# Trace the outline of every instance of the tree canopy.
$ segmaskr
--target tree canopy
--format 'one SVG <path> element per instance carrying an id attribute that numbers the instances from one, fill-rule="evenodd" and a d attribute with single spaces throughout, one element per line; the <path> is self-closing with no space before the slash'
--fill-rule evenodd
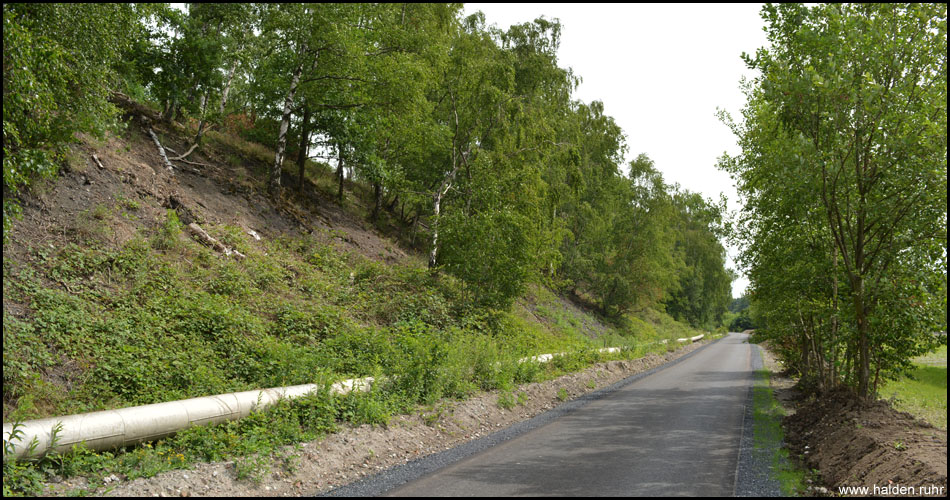
<path id="1" fill-rule="evenodd" d="M 753 306 L 761 318 L 755 322 L 782 345 L 797 369 L 822 387 L 851 386 L 861 397 L 873 394 L 881 378 L 892 377 L 909 366 L 909 358 L 934 347 L 936 331 L 946 313 L 947 108 L 946 4 L 765 5 L 762 12 L 771 46 L 743 56 L 748 66 L 760 70 L 762 75 L 746 85 L 747 104 L 741 124 L 730 123 L 744 150 L 740 156 L 723 158 L 721 166 L 735 177 L 745 201 L 739 234 L 746 247 L 741 259 L 750 272 Z"/>
<path id="2" fill-rule="evenodd" d="M 605 315 L 616 316 L 641 308 L 664 308 L 681 321 L 709 328 L 718 326 L 730 297 L 720 230 L 722 205 L 668 184 L 646 154 L 627 161 L 626 137 L 600 101 L 585 103 L 572 97 L 579 77 L 557 63 L 562 24 L 544 17 L 508 27 L 487 26 L 482 13 L 463 17 L 460 4 L 303 4 L 187 4 L 183 10 L 167 5 L 4 4 L 4 146 L 5 232 L 16 203 L 8 204 L 31 179 L 54 172 L 57 152 L 79 132 L 102 131 L 115 114 L 106 97 L 119 90 L 160 110 L 162 118 L 193 127 L 196 147 L 204 131 L 230 123 L 245 123 L 237 132 L 274 150 L 266 185 L 278 202 L 294 177 L 287 171 L 295 161 L 297 189 L 307 185 L 307 161 L 319 155 L 336 168 L 338 202 L 344 203 L 345 174 L 371 188 L 373 222 L 386 210 L 418 238 L 412 238 L 431 266 L 461 278 L 478 307 L 507 308 L 531 282 L 542 282 L 594 302 Z"/>

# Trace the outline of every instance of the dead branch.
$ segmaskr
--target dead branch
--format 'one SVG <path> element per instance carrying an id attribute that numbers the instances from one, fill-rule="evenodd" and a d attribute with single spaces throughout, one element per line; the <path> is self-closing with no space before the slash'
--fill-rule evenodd
<path id="1" fill-rule="evenodd" d="M 93 154 L 91 155 L 97 165 L 100 169 L 104 169 L 104 168 L 101 162 L 96 154 Z"/>
<path id="2" fill-rule="evenodd" d="M 176 157 L 170 158 L 170 160 L 179 161 L 184 161 L 184 158 L 188 157 L 197 147 L 199 145 L 196 143 L 191 146 L 191 147 L 188 151 L 181 155 Z"/>
<path id="3" fill-rule="evenodd" d="M 157 147 L 157 148 L 166 168 L 171 172 L 174 172 L 174 167 L 170 162 L 166 154 L 164 149 L 154 131 L 149 127 L 148 131 Z"/>
<path id="4" fill-rule="evenodd" d="M 211 167 L 211 165 L 203 163 L 190 161 L 189 160 L 179 159 L 172 158 L 172 160 L 178 161 L 191 165 L 203 167 Z"/>
<path id="5" fill-rule="evenodd" d="M 228 256 L 233 256 L 241 260 L 247 257 L 238 251 L 225 246 L 219 241 L 212 237 L 196 223 L 192 222 L 186 226 L 189 231 L 195 239 L 204 244 L 211 247 L 217 251 L 223 253 Z"/>

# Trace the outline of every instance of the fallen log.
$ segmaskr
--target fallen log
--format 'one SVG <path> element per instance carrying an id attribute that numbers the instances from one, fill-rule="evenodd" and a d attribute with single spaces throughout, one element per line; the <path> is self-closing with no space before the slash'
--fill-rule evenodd
<path id="1" fill-rule="evenodd" d="M 242 261 L 246 256 L 239 252 L 226 246 L 219 241 L 212 237 L 196 223 L 192 222 L 186 226 L 189 232 L 200 242 L 228 256 L 233 256 Z"/>
<path id="2" fill-rule="evenodd" d="M 161 144 L 158 138 L 154 132 L 150 127 L 148 131 L 151 137 L 156 145 L 160 155 L 166 168 L 171 172 L 174 172 L 174 167 L 170 162 L 166 154 L 165 150 Z"/>

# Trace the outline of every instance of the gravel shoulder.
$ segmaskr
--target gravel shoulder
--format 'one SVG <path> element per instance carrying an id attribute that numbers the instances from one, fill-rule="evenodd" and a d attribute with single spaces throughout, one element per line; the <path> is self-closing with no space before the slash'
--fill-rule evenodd
<path id="1" fill-rule="evenodd" d="M 294 496 L 321 494 L 379 472 L 483 438 L 557 407 L 571 405 L 578 398 L 680 358 L 710 342 L 705 340 L 663 355 L 651 354 L 640 359 L 600 363 L 586 370 L 543 382 L 520 385 L 515 391 L 521 403 L 508 410 L 498 406 L 499 391 L 484 393 L 464 401 L 445 400 L 429 408 L 419 408 L 415 414 L 395 416 L 386 427 L 361 426 L 345 428 L 320 440 L 301 444 L 298 450 L 288 446 L 284 454 L 290 460 L 276 460 L 269 472 L 257 481 L 237 479 L 235 462 L 202 463 L 189 470 L 168 471 L 152 477 L 127 481 L 121 477 L 110 478 L 105 486 L 85 493 L 102 496 Z M 71 478 L 63 482 L 49 485 L 45 495 L 65 495 L 88 486 L 84 478 Z M 559 398 L 567 393 L 567 403 Z"/>
<path id="2" fill-rule="evenodd" d="M 754 407 L 753 398 L 754 386 L 764 383 L 756 377 L 748 392 L 737 468 L 736 475 L 735 496 L 744 497 L 776 497 L 783 496 L 779 481 L 775 478 L 772 463 L 775 450 L 773 446 L 754 447 L 754 422 L 753 413 Z M 753 345 L 751 357 L 751 368 L 753 372 L 765 368 L 771 372 L 771 377 L 777 377 L 777 364 L 774 358 L 767 350 L 758 345 Z M 773 395 L 776 388 L 774 382 L 770 385 L 773 390 Z"/>

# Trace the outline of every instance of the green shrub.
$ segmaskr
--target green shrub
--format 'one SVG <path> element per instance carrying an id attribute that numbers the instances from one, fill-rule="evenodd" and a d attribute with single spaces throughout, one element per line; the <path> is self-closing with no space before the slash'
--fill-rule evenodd
<path id="1" fill-rule="evenodd" d="M 159 250 L 169 250 L 178 246 L 180 235 L 182 231 L 182 225 L 175 210 L 169 209 L 166 213 L 166 218 L 159 228 L 158 232 L 151 240 L 152 247 Z"/>

